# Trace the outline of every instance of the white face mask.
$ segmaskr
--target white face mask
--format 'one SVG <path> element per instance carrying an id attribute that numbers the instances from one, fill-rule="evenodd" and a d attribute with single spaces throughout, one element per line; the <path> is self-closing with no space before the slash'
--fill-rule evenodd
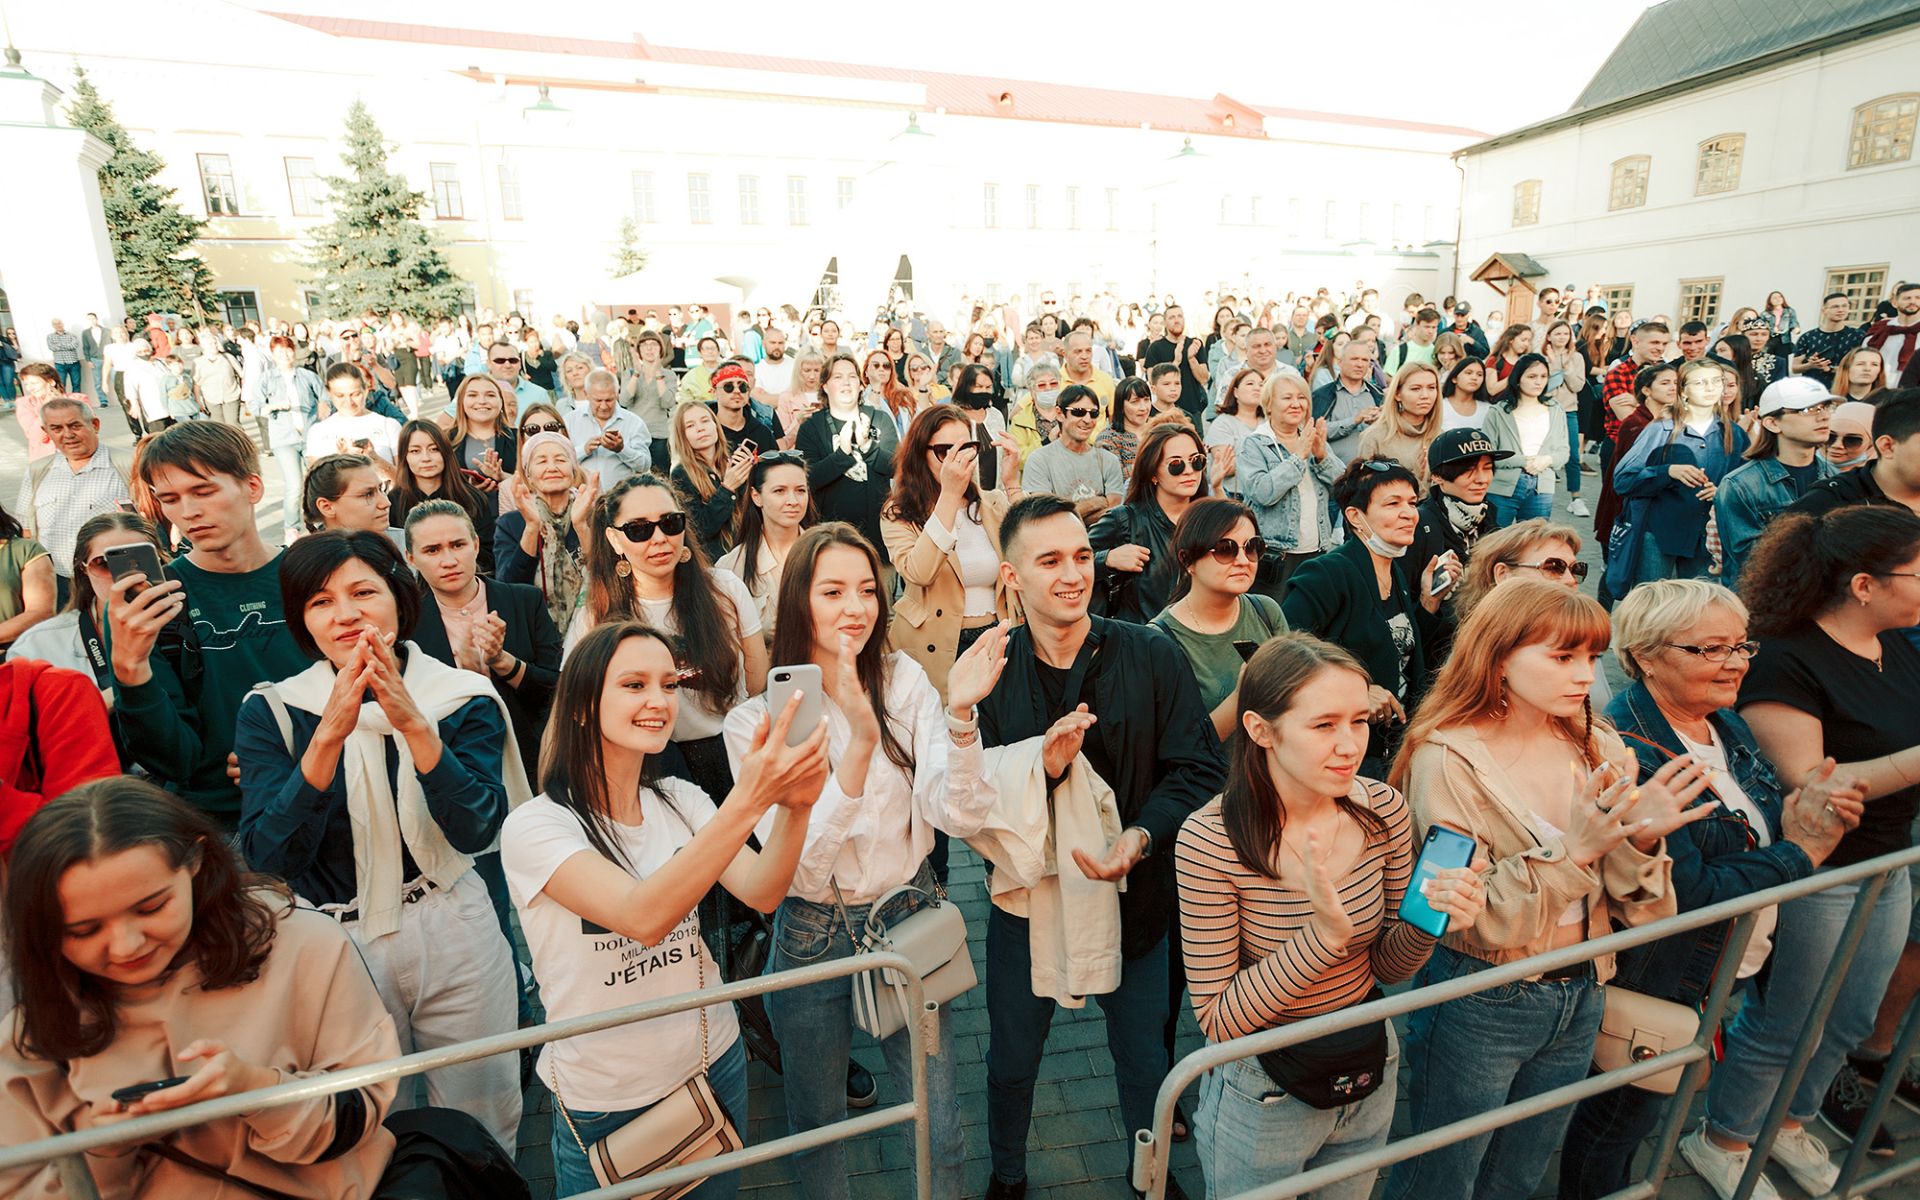
<path id="1" fill-rule="evenodd" d="M 1043 409 L 1052 409 L 1058 406 L 1059 389 L 1041 389 L 1034 392 L 1036 407 Z"/>
<path id="2" fill-rule="evenodd" d="M 1409 545 L 1392 545 L 1385 543 L 1364 519 L 1360 518 L 1362 524 L 1366 526 L 1361 535 L 1363 543 L 1375 554 L 1386 559 L 1397 559 L 1405 556 L 1410 548 Z"/>

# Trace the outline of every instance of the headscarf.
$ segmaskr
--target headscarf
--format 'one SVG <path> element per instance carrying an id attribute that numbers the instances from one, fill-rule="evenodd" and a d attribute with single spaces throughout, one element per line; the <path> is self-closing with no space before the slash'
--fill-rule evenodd
<path id="1" fill-rule="evenodd" d="M 558 629 L 565 631 L 583 591 L 585 575 L 581 549 L 570 549 L 566 543 L 571 532 L 570 505 L 563 505 L 558 513 L 554 512 L 525 473 L 535 450 L 547 445 L 559 446 L 564 450 L 577 474 L 579 467 L 578 458 L 570 439 L 559 434 L 543 432 L 527 439 L 520 449 L 521 485 L 528 488 L 541 521 L 542 531 L 537 553 L 537 580 L 551 618 Z"/>

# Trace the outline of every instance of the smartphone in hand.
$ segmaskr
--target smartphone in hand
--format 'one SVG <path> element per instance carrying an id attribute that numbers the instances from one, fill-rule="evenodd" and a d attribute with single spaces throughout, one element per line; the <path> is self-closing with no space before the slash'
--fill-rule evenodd
<path id="1" fill-rule="evenodd" d="M 110 1093 L 112 1099 L 116 1102 L 124 1105 L 133 1103 L 152 1093 L 181 1085 L 189 1081 L 187 1076 L 181 1076 L 145 1082 L 117 1089 Z"/>
<path id="2" fill-rule="evenodd" d="M 1449 915 L 1433 908 L 1421 892 L 1421 886 L 1444 869 L 1470 866 L 1477 846 L 1473 838 L 1449 827 L 1437 824 L 1429 826 L 1416 864 L 1399 907 L 1399 919 L 1436 937 L 1444 936 L 1449 924 Z"/>
<path id="3" fill-rule="evenodd" d="M 778 719 L 795 691 L 803 692 L 800 708 L 788 730 L 787 741 L 788 746 L 798 746 L 817 729 L 823 714 L 823 678 L 821 668 L 816 664 L 804 663 L 773 668 L 768 676 L 767 706 L 770 721 Z"/>
<path id="4" fill-rule="evenodd" d="M 116 581 L 132 574 L 143 574 L 150 585 L 156 585 L 168 579 L 157 549 L 149 543 L 141 542 L 108 548 L 103 555 L 112 578 Z"/>

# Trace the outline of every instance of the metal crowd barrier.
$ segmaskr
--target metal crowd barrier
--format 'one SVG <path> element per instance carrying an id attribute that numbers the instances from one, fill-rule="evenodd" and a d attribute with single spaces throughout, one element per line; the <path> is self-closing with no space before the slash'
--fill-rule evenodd
<path id="1" fill-rule="evenodd" d="M 576 1200 L 621 1200 L 740 1169 L 911 1121 L 915 1127 L 915 1175 L 917 1200 L 931 1200 L 927 1054 L 937 1042 L 931 1022 L 938 1020 L 938 1006 L 924 1001 L 921 980 L 910 961 L 895 952 L 846 957 L 720 986 L 411 1054 L 386 1062 L 327 1073 L 88 1130 L 0 1149 L 0 1172 L 54 1161 L 67 1195 L 75 1200 L 100 1200 L 85 1157 L 88 1152 L 126 1144 L 156 1141 L 168 1134 L 212 1120 L 241 1116 L 281 1105 L 311 1100 L 448 1066 L 698 1008 L 884 968 L 904 975 L 910 1002 L 923 1017 L 906 1025 L 912 1051 L 912 1100 L 695 1163 L 675 1167 L 614 1186 L 578 1194 Z M 736 1115 L 742 1134 L 746 1133 L 747 1113 Z"/>
<path id="2" fill-rule="evenodd" d="M 1920 845 L 1582 943 L 1247 1036 L 1204 1046 L 1174 1063 L 1156 1098 L 1152 1128 L 1136 1132 L 1131 1184 L 1150 1200 L 1164 1200 L 1175 1105 L 1187 1089 L 1213 1068 L 1386 1018 L 1390 1018 L 1727 920 L 1735 923 L 1710 984 L 1697 1038 L 1686 1046 L 1385 1145 L 1378 1149 L 1237 1194 L 1229 1200 L 1283 1200 L 1450 1145 L 1684 1065 L 1685 1070 L 1662 1123 L 1644 1179 L 1606 1200 L 1649 1200 L 1658 1196 L 1689 1114 L 1691 1102 L 1708 1074 L 1712 1039 L 1721 1023 L 1758 910 L 1847 884 L 1863 883 L 1770 1108 L 1733 1200 L 1748 1200 L 1758 1181 L 1793 1094 L 1805 1071 L 1890 873 L 1920 863 Z M 1868 1148 L 1890 1102 L 1906 1062 L 1920 1042 L 1920 1002 L 1908 1011 L 1886 1071 L 1844 1160 L 1831 1198 L 1859 1196 L 1920 1172 L 1920 1158 L 1898 1163 L 1858 1179 Z"/>

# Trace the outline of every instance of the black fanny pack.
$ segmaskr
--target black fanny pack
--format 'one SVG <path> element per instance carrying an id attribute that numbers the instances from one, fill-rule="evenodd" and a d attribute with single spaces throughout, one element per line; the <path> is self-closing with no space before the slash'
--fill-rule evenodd
<path id="1" fill-rule="evenodd" d="M 1330 1110 L 1361 1101 L 1375 1093 L 1384 1081 L 1390 1039 L 1385 1019 L 1259 1055 L 1258 1062 L 1278 1088 L 1316 1109 Z M 1377 1000 L 1384 994 L 1376 988 L 1362 1002 Z"/>

